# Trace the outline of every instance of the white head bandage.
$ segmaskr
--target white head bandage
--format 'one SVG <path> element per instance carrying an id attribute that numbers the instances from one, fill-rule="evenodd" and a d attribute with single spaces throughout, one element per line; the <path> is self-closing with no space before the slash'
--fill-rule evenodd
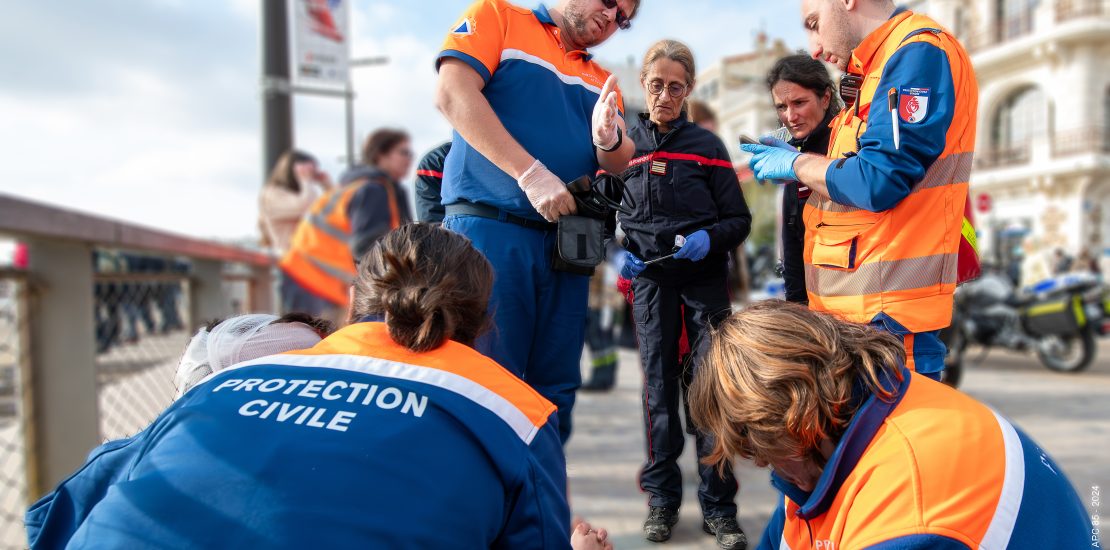
<path id="1" fill-rule="evenodd" d="M 193 337 L 186 349 L 179 364 L 174 380 L 178 398 L 207 376 L 240 362 L 280 353 L 312 347 L 322 339 L 310 326 L 297 322 L 273 324 L 277 316 L 265 314 L 248 314 L 225 320 L 209 331 L 202 329 Z"/>

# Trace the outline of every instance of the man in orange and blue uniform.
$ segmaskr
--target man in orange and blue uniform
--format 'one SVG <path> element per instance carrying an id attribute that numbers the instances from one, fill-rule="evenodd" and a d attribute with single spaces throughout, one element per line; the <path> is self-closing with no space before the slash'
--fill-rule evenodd
<path id="1" fill-rule="evenodd" d="M 575 204 L 564 183 L 603 169 L 611 173 L 622 173 L 633 153 L 632 141 L 624 139 L 620 95 L 614 78 L 594 61 L 586 49 L 601 43 L 619 29 L 628 27 L 639 0 L 562 0 L 553 8 L 524 9 L 500 0 L 478 0 L 451 29 L 438 58 L 437 105 L 455 129 L 443 179 L 444 227 L 467 236 L 495 268 L 495 284 L 490 305 L 496 329 L 478 343 L 479 349 L 521 377 L 559 407 L 559 432 L 564 443 L 569 438 L 575 393 L 581 382 L 579 363 L 584 342 L 588 287 L 588 276 L 551 270 L 558 217 L 575 213 Z"/>
<path id="2" fill-rule="evenodd" d="M 802 11 L 813 56 L 835 64 L 847 74 L 840 87 L 847 106 L 833 122 L 828 157 L 800 153 L 778 140 L 765 139 L 763 144 L 740 146 L 754 155 L 750 163 L 758 179 L 798 181 L 814 190 L 805 210 L 806 238 L 804 258 L 810 307 L 854 322 L 868 323 L 903 337 L 910 369 L 938 379 L 944 367 L 945 349 L 938 332 L 950 324 L 960 244 L 967 226 L 963 219 L 976 132 L 977 84 L 967 53 L 951 34 L 927 17 L 896 7 L 888 0 L 862 0 L 850 4 L 825 0 L 803 0 Z"/>

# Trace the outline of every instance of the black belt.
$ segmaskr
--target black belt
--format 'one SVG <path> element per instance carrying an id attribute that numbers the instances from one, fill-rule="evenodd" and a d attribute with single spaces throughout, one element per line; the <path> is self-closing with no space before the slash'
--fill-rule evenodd
<path id="1" fill-rule="evenodd" d="M 506 222 L 532 229 L 541 230 L 551 230 L 556 228 L 557 224 L 525 218 L 511 214 L 495 207 L 482 204 L 466 202 L 459 202 L 445 206 L 445 215 L 469 215 Z"/>

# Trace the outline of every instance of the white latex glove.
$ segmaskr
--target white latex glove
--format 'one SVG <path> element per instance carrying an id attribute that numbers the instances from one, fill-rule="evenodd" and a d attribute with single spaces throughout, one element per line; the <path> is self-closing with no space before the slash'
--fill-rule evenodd
<path id="1" fill-rule="evenodd" d="M 575 214 L 576 210 L 574 199 L 567 189 L 563 181 L 550 171 L 537 159 L 517 180 L 519 186 L 525 193 L 532 206 L 548 221 L 554 223 L 563 215 Z"/>
<path id="2" fill-rule="evenodd" d="M 617 80 L 615 75 L 610 75 L 603 87 L 598 101 L 595 105 L 592 116 L 592 135 L 594 145 L 602 149 L 611 149 L 617 142 L 617 119 L 619 112 L 616 104 L 617 100 L 616 87 Z"/>

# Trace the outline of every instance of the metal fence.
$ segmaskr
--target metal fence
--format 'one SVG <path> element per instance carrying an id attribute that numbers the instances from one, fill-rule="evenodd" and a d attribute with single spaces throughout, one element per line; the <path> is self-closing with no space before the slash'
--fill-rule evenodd
<path id="1" fill-rule="evenodd" d="M 195 324 L 190 314 L 190 285 L 186 275 L 97 275 L 94 287 L 97 348 L 96 364 L 100 434 L 102 439 L 114 439 L 133 435 L 147 426 L 172 401 L 174 393 L 173 378 L 177 362 L 191 335 L 191 328 Z"/>
<path id="2" fill-rule="evenodd" d="M 17 273 L 0 271 L 0 548 L 24 548 L 23 512 L 28 504 L 29 490 L 34 476 L 29 455 L 33 430 L 30 426 L 30 383 L 26 353 L 27 349 L 27 288 L 25 279 Z"/>
<path id="3" fill-rule="evenodd" d="M 16 239 L 26 244 L 29 260 L 21 270 L 0 268 L 0 549 L 27 547 L 23 516 L 28 506 L 80 466 L 91 449 L 102 441 L 134 435 L 146 427 L 171 403 L 175 392 L 173 378 L 178 360 L 194 331 L 209 321 L 249 312 L 273 312 L 273 260 L 267 255 L 229 245 L 199 240 L 42 205 L 0 194 L 0 239 Z"/>

